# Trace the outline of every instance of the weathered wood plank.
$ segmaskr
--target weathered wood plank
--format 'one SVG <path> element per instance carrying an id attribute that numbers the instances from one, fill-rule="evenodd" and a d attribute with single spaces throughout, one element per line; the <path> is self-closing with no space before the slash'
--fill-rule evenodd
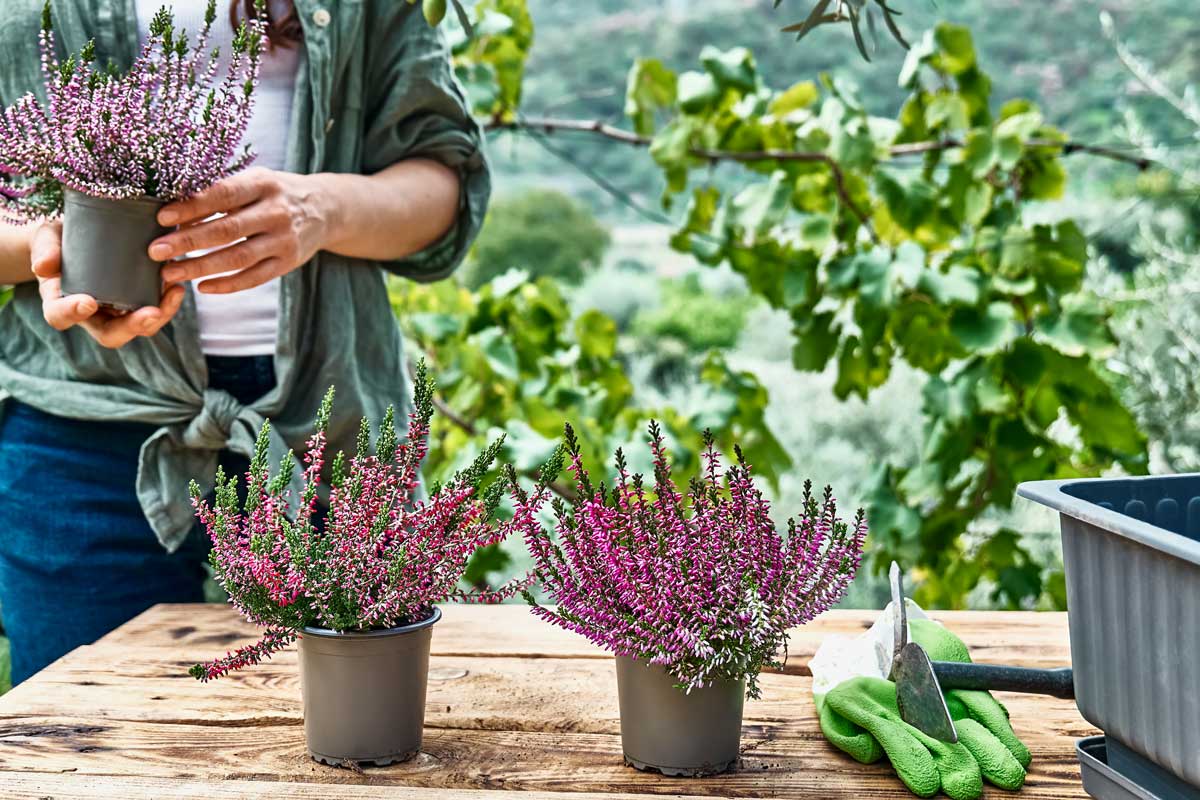
<path id="1" fill-rule="evenodd" d="M 74 651 L 55 667 L 18 687 L 0 705 L 0 721 L 9 716 L 76 716 L 86 718 L 220 726 L 299 725 L 302 720 L 296 653 L 288 650 L 269 662 L 205 685 L 183 674 L 187 662 L 158 652 L 143 656 L 124 653 L 122 649 L 98 645 Z M 432 728 L 618 734 L 619 730 L 615 673 L 610 660 L 481 658 L 438 656 L 432 658 L 426 722 Z M 747 701 L 745 719 L 748 730 L 762 726 L 793 727 L 803 735 L 817 734 L 809 677 L 771 674 L 762 676 L 763 699 Z M 1034 741 L 1044 737 L 1046 750 L 1056 746 L 1062 729 L 1087 732 L 1071 703 L 1030 696 L 1004 696 L 1021 735 Z"/>
<path id="2" fill-rule="evenodd" d="M 0 770 L 166 778 L 216 782 L 250 780 L 464 789 L 652 794 L 688 793 L 706 797 L 853 798 L 910 798 L 885 764 L 861 766 L 839 753 L 817 736 L 746 739 L 741 769 L 726 775 L 689 781 L 642 774 L 621 765 L 619 736 L 602 734 L 448 730 L 428 730 L 421 755 L 406 764 L 359 773 L 317 765 L 305 755 L 302 729 L 296 726 L 222 727 L 111 721 L 81 722 L 76 718 L 7 719 L 0 723 Z M 1082 798 L 1077 765 L 1068 747 L 1049 754 L 1038 750 L 1022 797 L 1040 800 Z M 1012 797 L 1001 791 L 989 791 L 987 798 Z"/>
<path id="3" fill-rule="evenodd" d="M 72 774 L 21 774 L 7 773 L 0 782 L 0 800 L 27 800 L 35 797 L 41 800 L 186 800 L 260 800 L 279 794 L 279 783 L 259 781 L 230 781 L 217 783 L 163 779 L 76 775 Z M 487 800 L 498 797 L 495 792 L 483 790 L 449 790 L 394 786 L 371 786 L 294 783 L 287 784 L 287 795 L 296 800 Z M 521 800 L 634 800 L 645 795 L 616 794 L 528 792 L 520 794 Z M 677 795 L 675 800 L 694 800 L 694 796 Z"/>
<path id="4" fill-rule="evenodd" d="M 910 798 L 886 765 L 862 767 L 828 745 L 821 736 L 812 706 L 810 678 L 797 674 L 824 635 L 860 632 L 877 612 L 837 612 L 825 616 L 793 637 L 791 673 L 763 676 L 764 699 L 747 703 L 741 768 L 733 774 L 695 781 L 644 775 L 622 766 L 614 674 L 610 658 L 580 638 L 535 621 L 522 606 L 450 608 L 435 633 L 425 747 L 414 763 L 359 773 L 316 765 L 305 753 L 295 652 L 289 649 L 268 663 L 205 686 L 185 674 L 193 661 L 250 640 L 255 632 L 222 606 L 170 606 L 154 609 L 94 645 L 78 649 L 0 700 L 0 788 L 19 771 L 28 782 L 69 772 L 71 780 L 34 796 L 191 797 L 239 798 L 270 793 L 271 782 L 285 782 L 296 797 L 363 797 L 367 787 L 404 800 L 441 800 L 473 790 L 568 793 L 579 800 L 628 794 L 740 797 Z M 1026 696 L 1002 696 L 1035 760 L 1023 798 L 1083 798 L 1073 741 L 1093 732 L 1069 702 Z M 1043 666 L 1069 662 L 1065 617 L 1059 615 L 958 613 L 937 615 L 965 639 L 980 659 Z M 988 797 L 1011 798 L 1009 793 L 989 790 Z"/>
<path id="5" fill-rule="evenodd" d="M 607 658 L 607 654 L 580 637 L 534 619 L 523 604 L 479 607 L 444 606 L 444 619 L 435 629 L 432 648 L 435 655 L 543 658 Z M 1070 663 L 1066 613 L 1010 612 L 936 612 L 935 616 L 964 639 L 977 661 L 1035 666 L 1062 666 Z M 164 605 L 153 608 L 97 642 L 101 644 L 167 648 L 197 658 L 251 642 L 258 636 L 254 627 L 240 620 L 228 606 L 210 605 Z M 787 671 L 807 675 L 807 663 L 821 641 L 831 634 L 856 635 L 870 625 L 880 612 L 868 610 L 829 611 L 809 625 L 792 631 Z"/>

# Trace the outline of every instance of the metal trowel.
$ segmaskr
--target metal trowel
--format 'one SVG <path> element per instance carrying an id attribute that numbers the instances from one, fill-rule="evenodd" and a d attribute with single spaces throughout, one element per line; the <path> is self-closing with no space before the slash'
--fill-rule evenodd
<path id="1" fill-rule="evenodd" d="M 897 702 L 901 719 L 931 737 L 948 742 L 957 742 L 958 736 L 943 694 L 943 690 L 956 689 L 1005 691 L 1049 695 L 1065 699 L 1075 699 L 1072 668 L 1036 669 L 1008 666 L 953 662 L 931 661 L 925 650 L 918 643 L 908 641 L 907 614 L 899 565 L 893 562 L 890 571 L 892 599 L 895 615 L 894 650 L 890 679 L 896 684 Z"/>

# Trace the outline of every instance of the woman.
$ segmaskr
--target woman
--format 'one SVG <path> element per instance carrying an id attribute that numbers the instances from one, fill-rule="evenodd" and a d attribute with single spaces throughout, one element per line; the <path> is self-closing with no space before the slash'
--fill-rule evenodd
<path id="1" fill-rule="evenodd" d="M 387 298 L 385 272 L 419 280 L 440 280 L 456 267 L 482 222 L 490 188 L 480 135 L 452 74 L 443 38 L 423 20 L 419 6 L 388 0 L 287 0 L 270 3 L 271 39 L 247 141 L 259 154 L 258 165 L 188 200 L 163 207 L 160 223 L 180 227 L 150 245 L 168 286 L 160 305 L 115 318 L 100 312 L 90 296 L 60 296 L 59 225 L 0 229 L 0 284 L 17 284 L 14 298 L 0 313 L 0 388 L 11 396 L 0 408 L 0 609 L 12 646 L 13 681 L 20 681 L 74 647 L 92 641 L 154 603 L 202 600 L 204 544 L 193 525 L 185 487 L 190 478 L 210 481 L 218 461 L 241 472 L 263 419 L 273 420 L 272 458 L 303 444 L 324 390 L 336 384 L 339 398 L 329 433 L 334 448 L 351 448 L 358 416 L 380 417 L 388 404 L 407 404 L 401 342 Z M 161 0 L 51 0 L 56 30 L 68 51 L 96 39 L 99 60 L 129 65 Z M 37 34 L 43 0 L 5 0 L 0 6 L 0 101 L 7 103 L 40 86 Z M 207 0 L 173 0 L 177 26 L 197 31 Z M 250 12 L 253 0 L 219 0 L 232 5 L 230 26 L 219 21 L 213 36 L 232 36 L 232 19 Z"/>

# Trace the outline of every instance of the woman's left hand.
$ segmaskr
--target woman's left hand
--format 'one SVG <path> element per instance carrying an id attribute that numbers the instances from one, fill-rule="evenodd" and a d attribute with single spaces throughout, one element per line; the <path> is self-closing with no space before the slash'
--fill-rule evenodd
<path id="1" fill-rule="evenodd" d="M 320 176 L 295 174 L 254 167 L 219 182 L 194 197 L 166 205 L 158 214 L 160 224 L 180 228 L 152 242 L 149 251 L 151 258 L 164 264 L 162 275 L 167 284 L 199 279 L 198 291 L 222 295 L 256 287 L 304 265 L 324 246 L 330 230 L 333 208 L 321 187 Z M 215 248 L 223 249 L 180 261 L 170 261 L 190 253 Z M 208 219 L 216 214 L 225 214 L 218 219 Z M 233 272 L 218 278 L 208 277 Z"/>

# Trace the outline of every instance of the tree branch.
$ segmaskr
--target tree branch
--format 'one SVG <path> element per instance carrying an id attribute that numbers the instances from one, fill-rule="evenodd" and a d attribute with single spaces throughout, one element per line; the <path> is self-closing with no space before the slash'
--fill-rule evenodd
<path id="1" fill-rule="evenodd" d="M 558 132 L 588 133 L 637 147 L 647 147 L 653 142 L 653 138 L 595 120 L 542 117 L 524 117 L 515 120 L 493 119 L 484 124 L 488 131 L 507 130 L 514 131 L 535 130 L 550 134 Z M 701 148 L 692 148 L 689 155 L 712 162 L 724 161 L 747 162 L 768 161 L 791 162 L 817 162 L 827 164 L 834 174 L 839 196 L 865 222 L 863 215 L 855 209 L 846 192 L 841 168 L 833 158 L 824 152 L 780 150 L 736 151 Z M 1060 148 L 1065 155 L 1084 153 L 1132 165 L 1144 171 L 1156 162 L 1143 156 L 1129 154 L 1113 148 L 1073 141 L 1059 141 L 1035 138 L 1027 141 L 1026 146 L 1041 148 Z M 899 157 L 960 148 L 964 145 L 960 139 L 948 138 L 940 140 L 896 145 L 889 148 L 889 155 Z"/>
<path id="2" fill-rule="evenodd" d="M 836 160 L 822 152 L 772 150 L 752 151 L 731 151 L 702 148 L 692 148 L 688 151 L 691 156 L 714 163 L 721 161 L 749 162 L 768 161 L 780 161 L 822 163 L 828 167 L 834 179 L 836 193 L 841 201 L 862 224 L 876 244 L 880 242 L 867 216 L 850 197 L 843 170 Z M 485 124 L 486 131 L 509 130 L 513 131 L 536 130 L 549 134 L 557 132 L 578 132 L 589 133 L 633 146 L 648 147 L 653 141 L 652 137 L 642 135 L 595 120 L 563 119 L 539 117 L 524 117 L 517 120 L 494 119 Z"/>
<path id="3" fill-rule="evenodd" d="M 1133 165 L 1140 171 L 1145 171 L 1155 164 L 1153 160 L 1143 156 L 1127 153 L 1113 148 L 1073 141 L 1058 141 L 1050 139 L 1031 138 L 1025 142 L 1027 147 L 1061 149 L 1064 155 L 1083 153 Z M 951 138 L 942 140 L 895 145 L 888 150 L 891 156 L 900 157 L 961 148 L 964 143 L 960 140 Z"/>

